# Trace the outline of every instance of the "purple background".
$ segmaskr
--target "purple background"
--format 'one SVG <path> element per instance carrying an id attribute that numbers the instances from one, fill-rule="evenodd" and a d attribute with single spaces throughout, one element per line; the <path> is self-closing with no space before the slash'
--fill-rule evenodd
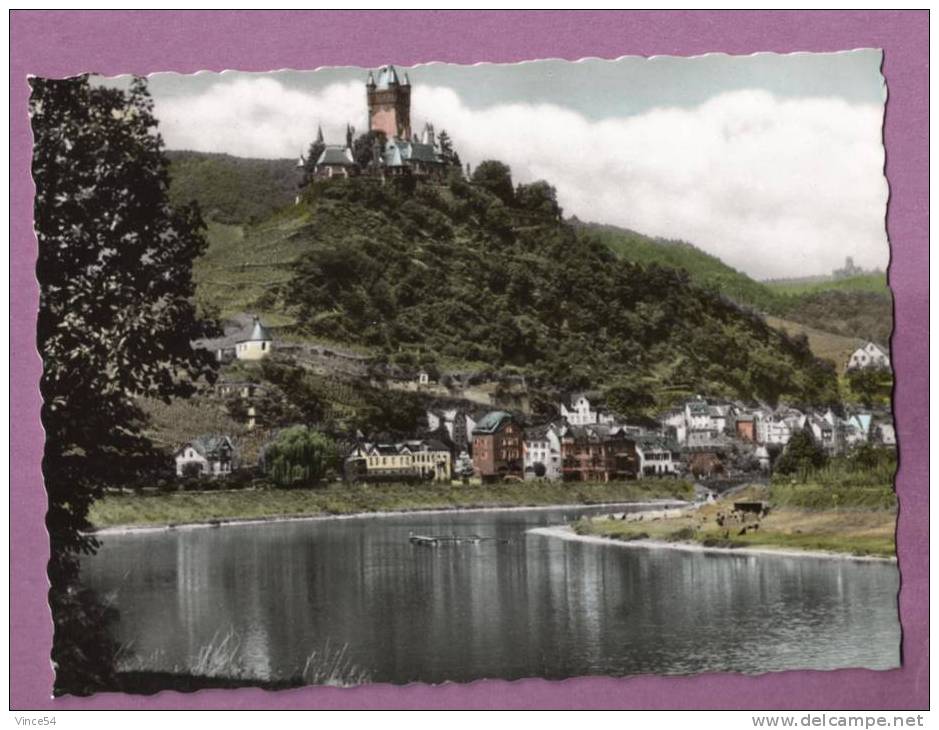
<path id="1" fill-rule="evenodd" d="M 11 548 L 11 707 L 18 709 L 249 708 L 785 708 L 920 709 L 928 704 L 928 11 L 898 12 L 700 12 L 666 11 L 624 12 L 401 12 L 13 11 L 11 21 Z M 376 685 L 353 689 L 311 688 L 274 693 L 257 690 L 217 690 L 188 694 L 165 692 L 149 697 L 106 694 L 87 699 L 51 698 L 52 673 L 49 656 L 52 632 L 45 571 L 49 549 L 43 519 L 47 505 L 40 469 L 43 438 L 38 387 L 41 365 L 34 343 L 38 290 L 34 274 L 36 243 L 31 224 L 33 188 L 29 172 L 31 140 L 27 118 L 28 74 L 56 77 L 90 71 L 107 74 L 236 69 L 256 71 L 336 65 L 376 66 L 391 62 L 404 66 L 434 60 L 460 63 L 638 55 L 848 50 L 861 47 L 882 47 L 889 96 L 885 128 L 890 195 L 888 225 L 893 257 L 889 276 L 895 297 L 894 364 L 897 372 L 896 411 L 900 448 L 898 541 L 902 579 L 903 669 L 892 671 L 785 672 L 754 677 L 729 674 L 665 678 L 481 681 L 466 685 Z"/>

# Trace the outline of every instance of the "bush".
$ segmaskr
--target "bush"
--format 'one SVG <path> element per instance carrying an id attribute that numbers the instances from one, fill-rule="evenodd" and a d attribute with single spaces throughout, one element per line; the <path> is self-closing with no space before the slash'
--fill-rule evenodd
<path id="1" fill-rule="evenodd" d="M 328 436 L 304 426 L 294 426 L 281 432 L 275 441 L 265 449 L 263 455 L 264 471 L 278 487 L 286 487 L 305 484 L 322 480 L 330 469 L 338 469 L 338 455 L 335 444 Z"/>

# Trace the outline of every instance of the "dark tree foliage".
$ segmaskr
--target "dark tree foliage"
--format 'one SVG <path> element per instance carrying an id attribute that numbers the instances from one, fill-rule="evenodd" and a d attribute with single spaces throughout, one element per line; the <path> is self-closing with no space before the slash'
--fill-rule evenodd
<path id="1" fill-rule="evenodd" d="M 46 435 L 43 469 L 49 500 L 46 522 L 53 550 L 49 570 L 53 611 L 75 607 L 76 554 L 95 550 L 97 543 L 88 533 L 88 507 L 105 486 L 132 482 L 160 459 L 141 431 L 145 418 L 135 398 L 144 396 L 168 399 L 192 393 L 194 380 L 214 373 L 211 353 L 192 350 L 191 341 L 214 333 L 213 326 L 198 319 L 193 299 L 192 260 L 205 249 L 200 213 L 194 205 L 174 209 L 169 203 L 167 166 L 144 79 L 136 79 L 128 92 L 91 86 L 86 76 L 63 80 L 32 79 L 30 108 L 34 138 L 35 224 L 39 246 L 37 276 L 40 286 L 37 341 L 44 365 L 40 386 L 43 398 L 42 419 Z M 85 650 L 68 650 L 60 643 L 78 638 L 56 632 L 56 656 L 90 658 Z M 60 667 L 60 677 L 77 676 L 81 669 Z M 58 628 L 75 618 L 56 618 Z"/>
<path id="2" fill-rule="evenodd" d="M 373 163 L 377 146 L 379 154 L 383 151 L 387 141 L 387 136 L 383 131 L 377 130 L 370 130 L 355 139 L 352 146 L 354 160 L 363 170 L 369 168 Z"/>
<path id="3" fill-rule="evenodd" d="M 835 370 L 815 358 L 804 339 L 791 338 L 713 290 L 693 286 L 687 273 L 670 267 L 625 262 L 598 239 L 581 238 L 548 207 L 533 204 L 530 189 L 508 205 L 485 186 L 451 178 L 445 186 L 416 183 L 413 190 L 367 180 L 332 181 L 307 202 L 316 225 L 303 230 L 306 249 L 293 266 L 293 276 L 279 296 L 304 333 L 381 348 L 387 361 L 414 369 L 429 356 L 516 369 L 549 388 L 574 389 L 628 384 L 633 390 L 620 394 L 631 411 L 646 412 L 696 392 L 776 402 L 779 398 L 825 405 L 839 400 Z"/>
<path id="4" fill-rule="evenodd" d="M 479 164 L 473 172 L 472 177 L 473 183 L 494 195 L 507 205 L 513 203 L 514 191 L 510 168 L 503 163 L 495 160 L 486 160 Z"/>
<path id="5" fill-rule="evenodd" d="M 825 453 L 815 441 L 810 428 L 806 427 L 792 435 L 785 449 L 776 462 L 774 468 L 777 473 L 784 474 L 804 474 L 812 470 L 824 466 L 827 460 Z"/>
<path id="6" fill-rule="evenodd" d="M 562 215 L 562 210 L 558 204 L 557 199 L 556 189 L 545 181 L 540 180 L 530 184 L 521 184 L 517 186 L 515 193 L 516 206 L 523 210 L 527 210 L 546 218 L 560 219 Z"/>
<path id="7" fill-rule="evenodd" d="M 450 166 L 461 167 L 461 161 L 459 156 L 453 146 L 452 140 L 446 130 L 442 130 L 438 136 L 438 142 L 441 157 L 444 163 Z"/>
<path id="8" fill-rule="evenodd" d="M 887 368 L 866 367 L 868 368 L 856 368 L 848 371 L 847 376 L 848 383 L 851 390 L 865 406 L 870 407 L 877 405 L 889 405 L 893 386 L 893 379 L 891 371 Z"/>
<path id="9" fill-rule="evenodd" d="M 325 149 L 326 146 L 321 134 L 311 143 L 305 156 L 301 179 L 298 186 L 305 187 L 314 178 L 315 168 L 318 161 Z"/>

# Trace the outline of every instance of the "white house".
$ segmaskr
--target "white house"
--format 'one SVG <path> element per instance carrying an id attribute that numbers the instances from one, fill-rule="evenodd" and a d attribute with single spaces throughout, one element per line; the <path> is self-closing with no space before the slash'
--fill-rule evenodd
<path id="1" fill-rule="evenodd" d="M 230 474 L 232 470 L 234 455 L 234 447 L 230 438 L 225 435 L 204 435 L 196 438 L 180 447 L 175 453 L 176 472 L 177 476 L 197 475 L 218 477 Z"/>
<path id="2" fill-rule="evenodd" d="M 896 436 L 894 424 L 890 422 L 881 422 L 876 425 L 873 430 L 873 440 L 884 445 L 896 446 Z"/>
<path id="3" fill-rule="evenodd" d="M 615 422 L 615 418 L 600 408 L 595 408 L 594 405 L 599 399 L 596 394 L 580 393 L 572 396 L 569 402 L 563 402 L 559 404 L 560 415 L 571 425 L 586 425 L 603 424 L 610 425 Z M 592 398 L 594 404 L 590 403 Z"/>
<path id="4" fill-rule="evenodd" d="M 890 368 L 890 359 L 888 354 L 883 348 L 872 342 L 868 343 L 854 351 L 849 360 L 847 365 L 847 369 L 870 368 Z"/>
<path id="5" fill-rule="evenodd" d="M 680 461 L 680 455 L 679 450 L 660 437 L 647 435 L 635 438 L 636 453 L 639 461 L 639 476 L 657 476 L 676 475 L 678 471 L 678 465 Z"/>
<path id="6" fill-rule="evenodd" d="M 267 328 L 263 325 L 258 317 L 255 317 L 252 329 L 250 333 L 245 339 L 241 339 L 236 342 L 235 349 L 235 355 L 237 359 L 244 360 L 259 360 L 267 356 L 271 353 L 273 344 L 273 338 Z"/>
<path id="7" fill-rule="evenodd" d="M 561 446 L 560 429 L 553 424 L 524 429 L 523 454 L 524 474 L 526 479 L 532 479 L 539 478 L 537 464 L 543 465 L 544 469 L 543 478 L 550 480 L 557 480 L 561 478 Z"/>

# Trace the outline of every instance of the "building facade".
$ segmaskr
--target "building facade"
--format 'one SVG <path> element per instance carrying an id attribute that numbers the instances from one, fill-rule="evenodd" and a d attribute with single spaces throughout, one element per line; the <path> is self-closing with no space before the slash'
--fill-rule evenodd
<path id="1" fill-rule="evenodd" d="M 233 443 L 227 435 L 207 434 L 196 438 L 182 445 L 174 454 L 177 476 L 208 476 L 215 477 L 226 476 L 232 472 L 233 468 L 235 451 Z"/>
<path id="2" fill-rule="evenodd" d="M 510 476 L 521 478 L 523 474 L 523 436 L 522 429 L 510 413 L 503 411 L 492 411 L 484 416 L 476 425 L 472 432 L 473 444 L 472 456 L 474 468 L 479 476 L 485 480 L 493 480 Z"/>

